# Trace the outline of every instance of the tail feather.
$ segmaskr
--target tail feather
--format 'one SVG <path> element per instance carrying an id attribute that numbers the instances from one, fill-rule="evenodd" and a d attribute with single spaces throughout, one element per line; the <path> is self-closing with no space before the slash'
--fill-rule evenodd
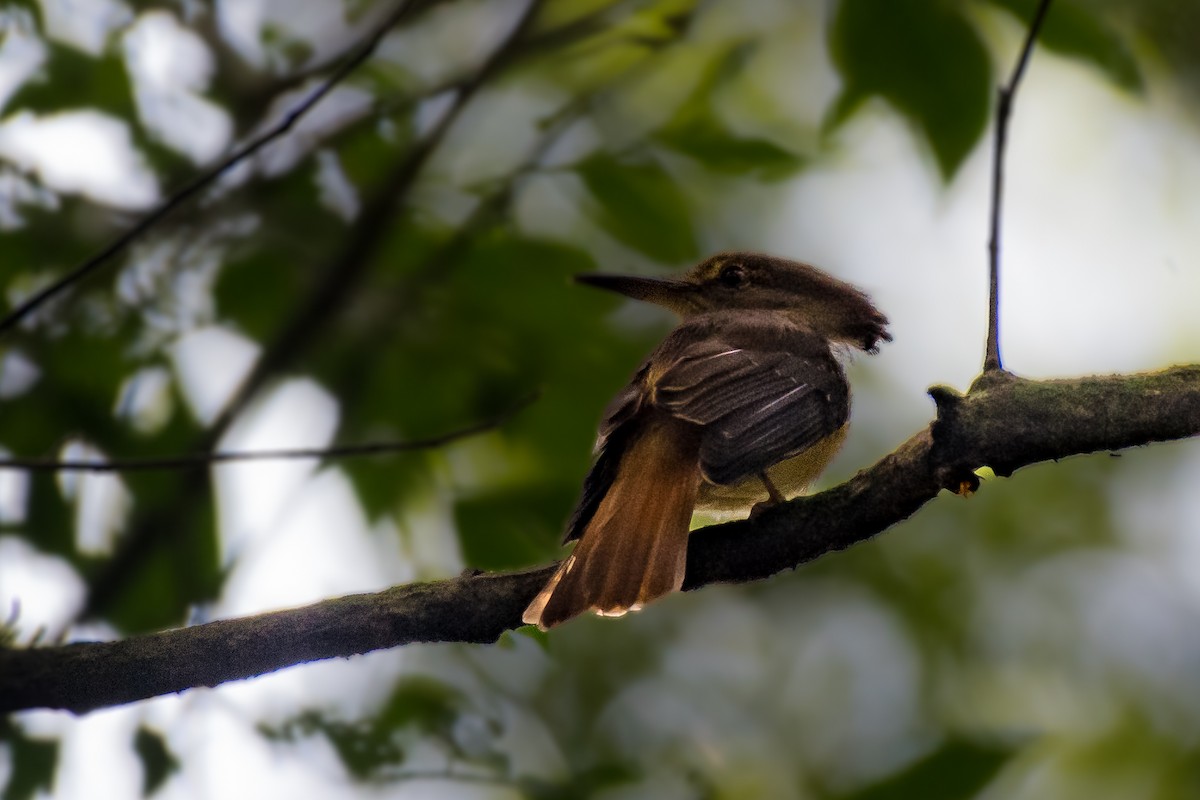
<path id="1" fill-rule="evenodd" d="M 666 416 L 648 419 L 622 455 L 614 479 L 585 528 L 577 547 L 522 615 L 524 621 L 546 629 L 591 609 L 603 615 L 620 615 L 680 588 L 684 577 L 688 529 L 699 486 L 699 440 L 692 424 Z"/>

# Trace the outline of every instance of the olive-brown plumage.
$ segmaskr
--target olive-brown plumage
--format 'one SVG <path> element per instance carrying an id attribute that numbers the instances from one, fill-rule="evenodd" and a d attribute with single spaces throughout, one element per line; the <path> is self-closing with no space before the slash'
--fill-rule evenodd
<path id="1" fill-rule="evenodd" d="M 684 319 L 656 349 L 609 406 L 600 428 L 594 464 L 584 483 L 582 497 L 567 526 L 566 541 L 581 540 L 548 584 L 525 611 L 524 621 L 547 629 L 587 610 L 614 616 L 635 609 L 682 586 L 689 521 L 695 509 L 719 513 L 743 513 L 757 503 L 799 492 L 819 474 L 841 444 L 849 414 L 849 388 L 836 352 L 856 348 L 873 353 L 881 340 L 890 341 L 885 318 L 862 292 L 810 266 L 760 254 L 732 253 L 710 257 L 679 280 L 603 275 L 580 276 L 579 281 L 664 306 Z"/>

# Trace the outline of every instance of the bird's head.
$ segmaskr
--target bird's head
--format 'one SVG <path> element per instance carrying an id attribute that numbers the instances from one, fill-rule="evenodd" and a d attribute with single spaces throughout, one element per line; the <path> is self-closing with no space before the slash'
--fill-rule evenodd
<path id="1" fill-rule="evenodd" d="M 715 255 L 702 262 L 677 280 L 622 275 L 586 274 L 576 277 L 580 282 L 660 305 L 684 317 L 716 310 L 756 309 L 778 311 L 831 340 L 874 352 L 881 341 L 891 341 L 886 318 L 862 291 L 809 265 L 763 254 L 734 252 Z"/>

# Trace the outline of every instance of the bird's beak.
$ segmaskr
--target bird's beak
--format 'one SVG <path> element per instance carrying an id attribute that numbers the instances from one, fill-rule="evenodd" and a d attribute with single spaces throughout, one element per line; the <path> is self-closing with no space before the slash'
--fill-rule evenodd
<path id="1" fill-rule="evenodd" d="M 619 293 L 633 299 L 654 303 L 680 314 L 695 310 L 698 286 L 687 281 L 636 276 L 589 273 L 575 276 L 575 280 L 580 283 Z"/>

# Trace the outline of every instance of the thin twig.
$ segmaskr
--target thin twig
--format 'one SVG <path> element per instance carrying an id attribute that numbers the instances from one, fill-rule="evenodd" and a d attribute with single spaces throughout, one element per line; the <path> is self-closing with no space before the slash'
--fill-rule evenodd
<path id="1" fill-rule="evenodd" d="M 1052 0 L 1041 0 L 1031 23 L 1020 55 L 1007 85 L 999 86 L 995 130 L 991 209 L 991 230 L 988 248 L 990 281 L 989 298 L 989 316 L 985 358 L 983 368 L 985 372 L 1002 369 L 999 347 L 998 313 L 999 295 L 999 248 L 1003 179 L 1004 154 L 1007 142 L 1008 124 L 1015 95 L 1031 55 L 1033 46 Z"/>
<path id="2" fill-rule="evenodd" d="M 40 459 L 36 458 L 0 458 L 0 469 L 17 469 L 36 472 L 82 471 L 108 473 L 187 468 L 205 464 L 243 461 L 297 459 L 331 459 L 390 454 L 438 447 L 472 436 L 498 428 L 534 401 L 537 395 L 532 393 L 498 416 L 438 435 L 403 441 L 374 442 L 352 445 L 342 445 L 325 448 L 288 448 L 253 451 L 226 451 L 165 457 L 121 458 L 104 461 Z"/>
<path id="3" fill-rule="evenodd" d="M 388 31 L 410 13 L 421 8 L 423 4 L 408 0 L 397 7 L 351 57 L 347 58 L 317 89 L 284 116 L 280 122 L 233 152 L 223 161 L 201 174 L 169 197 L 132 227 L 99 252 L 66 274 L 27 298 L 0 320 L 0 337 L 17 326 L 20 322 L 47 302 L 104 265 L 166 216 L 233 167 L 292 129 L 298 121 L 335 87 L 370 57 Z"/>
<path id="4" fill-rule="evenodd" d="M 448 771 L 441 772 L 433 770 L 425 771 L 414 771 L 400 772 L 388 778 L 394 781 L 442 781 L 477 784 L 501 787 L 516 787 L 516 781 L 496 776 Z"/>

